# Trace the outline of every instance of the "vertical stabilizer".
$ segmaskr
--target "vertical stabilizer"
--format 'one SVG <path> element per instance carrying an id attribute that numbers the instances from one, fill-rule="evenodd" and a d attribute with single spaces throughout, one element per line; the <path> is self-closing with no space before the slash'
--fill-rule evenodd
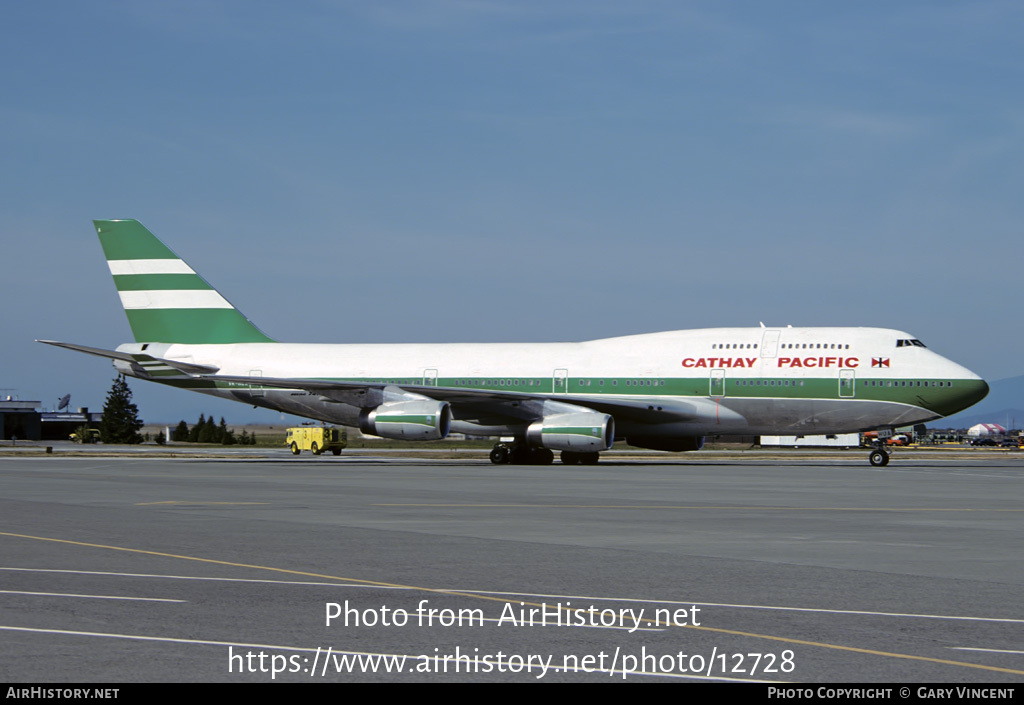
<path id="1" fill-rule="evenodd" d="M 196 344 L 259 342 L 273 342 L 182 260 L 136 220 L 95 220 L 94 224 L 136 342 L 190 343 Z"/>

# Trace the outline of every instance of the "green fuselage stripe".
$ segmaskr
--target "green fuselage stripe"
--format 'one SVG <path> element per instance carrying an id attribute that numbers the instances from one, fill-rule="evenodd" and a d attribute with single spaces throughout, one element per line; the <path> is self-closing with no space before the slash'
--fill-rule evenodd
<path id="1" fill-rule="evenodd" d="M 650 404 L 657 405 L 658 397 L 691 397 L 720 399 L 726 407 L 731 399 L 806 400 L 815 399 L 890 402 L 922 408 L 943 416 L 955 413 L 983 398 L 987 390 L 986 382 L 975 379 L 883 379 L 862 377 L 857 380 L 852 396 L 847 396 L 848 388 L 841 389 L 837 378 L 819 378 L 813 379 L 743 378 L 745 385 L 733 385 L 741 380 L 727 380 L 724 395 L 710 395 L 709 377 L 689 378 L 657 378 L 658 385 L 640 386 L 638 378 L 605 378 L 572 378 L 568 386 L 568 395 L 602 397 L 650 397 Z M 438 378 L 436 386 L 471 390 L 517 392 L 542 395 L 556 400 L 566 395 L 561 392 L 551 393 L 553 380 L 538 378 L 461 378 Z M 345 378 L 334 381 L 381 383 L 421 387 L 421 378 L 396 376 L 392 378 Z M 216 383 L 219 388 L 240 390 L 249 389 L 249 385 L 238 383 Z M 420 423 L 390 416 L 379 419 L 376 423 Z M 194 385 L 191 380 L 166 380 L 171 384 L 189 387 L 210 385 L 206 383 Z M 429 396 L 429 388 L 415 390 Z M 584 435 L 592 435 L 591 428 L 584 428 Z"/>

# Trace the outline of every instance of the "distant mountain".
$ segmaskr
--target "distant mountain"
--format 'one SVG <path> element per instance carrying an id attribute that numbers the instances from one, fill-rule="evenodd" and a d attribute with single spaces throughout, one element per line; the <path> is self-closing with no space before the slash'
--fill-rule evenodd
<path id="1" fill-rule="evenodd" d="M 1024 375 L 990 382 L 990 391 L 987 397 L 973 407 L 952 416 L 927 423 L 928 426 L 936 428 L 968 428 L 978 423 L 996 423 L 1009 429 L 1024 427 Z"/>

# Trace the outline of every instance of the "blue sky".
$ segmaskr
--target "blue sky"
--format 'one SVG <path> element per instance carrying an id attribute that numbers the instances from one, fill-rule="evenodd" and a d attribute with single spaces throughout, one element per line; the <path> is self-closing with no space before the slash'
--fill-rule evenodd
<path id="1" fill-rule="evenodd" d="M 1 388 L 48 404 L 70 391 L 74 404 L 100 408 L 114 372 L 104 361 L 32 343 L 42 337 L 112 348 L 131 336 L 89 220 L 137 217 L 271 336 L 297 342 L 397 342 L 577 340 L 681 328 L 756 325 L 871 325 L 903 329 L 990 380 L 1024 374 L 1015 304 L 1021 300 L 1021 225 L 1024 221 L 1024 6 L 1015 2 L 545 2 L 445 0 L 410 2 L 40 2 L 7 4 L 0 30 L 0 202 L 3 214 Z M 276 415 L 135 381 L 133 388 L 145 419 L 171 422 L 209 412 L 234 422 L 277 419 Z"/>

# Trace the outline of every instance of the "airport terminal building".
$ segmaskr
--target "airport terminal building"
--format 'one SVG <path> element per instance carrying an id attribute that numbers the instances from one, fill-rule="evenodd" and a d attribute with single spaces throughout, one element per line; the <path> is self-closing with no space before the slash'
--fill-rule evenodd
<path id="1" fill-rule="evenodd" d="M 2 431 L 4 440 L 41 440 L 41 413 L 37 410 L 42 402 L 36 401 L 20 401 L 8 396 L 0 402 L 0 427 Z"/>
<path id="2" fill-rule="evenodd" d="M 39 410 L 41 401 L 17 400 L 9 396 L 0 401 L 0 425 L 3 440 L 29 440 L 33 441 L 48 440 L 67 440 L 76 429 L 84 424 L 94 429 L 102 419 L 102 413 L 90 412 L 87 407 L 80 408 L 75 412 L 44 412 Z"/>

